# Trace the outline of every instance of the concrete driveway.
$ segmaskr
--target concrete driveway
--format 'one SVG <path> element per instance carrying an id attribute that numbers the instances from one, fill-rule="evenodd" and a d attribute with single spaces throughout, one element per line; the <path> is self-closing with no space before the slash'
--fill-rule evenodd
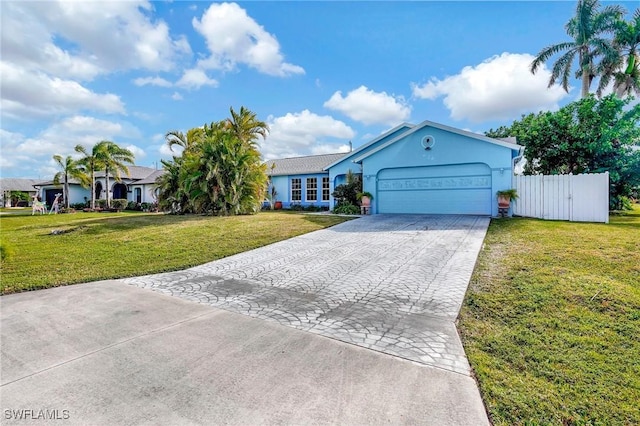
<path id="1" fill-rule="evenodd" d="M 393 423 L 464 425 L 489 424 L 454 324 L 490 219 L 465 216 L 376 216 L 367 217 L 184 271 L 40 291 L 2 297 L 2 385 L 0 389 L 3 422 L 27 424 L 16 418 L 23 413 L 33 416 L 56 414 L 74 424 L 197 424 L 205 423 L 368 424 Z M 136 287 L 152 288 L 157 294 Z"/>

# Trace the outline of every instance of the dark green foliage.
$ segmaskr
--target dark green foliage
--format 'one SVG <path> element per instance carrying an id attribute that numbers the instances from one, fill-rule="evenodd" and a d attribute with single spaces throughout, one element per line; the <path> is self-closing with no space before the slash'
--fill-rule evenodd
<path id="1" fill-rule="evenodd" d="M 344 214 L 351 215 L 360 214 L 360 207 L 349 202 L 344 202 L 337 207 L 332 211 L 336 214 Z"/>
<path id="2" fill-rule="evenodd" d="M 23 201 L 27 202 L 29 199 L 29 195 L 27 192 L 19 191 L 10 191 L 10 195 L 11 205 L 13 206 L 17 206 L 19 201 Z"/>
<path id="3" fill-rule="evenodd" d="M 629 108 L 630 99 L 622 100 L 610 95 L 599 100 L 591 95 L 585 98 L 567 105 L 556 112 L 542 112 L 525 116 L 508 127 L 503 127 L 485 132 L 488 137 L 500 137 L 515 136 L 519 143 L 526 146 L 525 155 L 527 162 L 524 170 L 525 174 L 563 174 L 598 173 L 608 171 L 610 175 L 610 197 L 612 209 L 619 209 L 621 205 L 621 197 L 629 197 L 633 190 L 640 185 L 640 105 Z"/>
<path id="4" fill-rule="evenodd" d="M 336 186 L 332 194 L 337 203 L 337 207 L 346 204 L 357 205 L 359 200 L 357 195 L 362 192 L 362 184 L 361 175 L 351 173 L 350 170 L 347 174 L 347 183 Z"/>
<path id="5" fill-rule="evenodd" d="M 77 210 L 81 210 L 87 207 L 87 203 L 74 203 L 70 205 L 70 208 L 73 209 Z"/>
<path id="6" fill-rule="evenodd" d="M 172 160 L 161 160 L 166 173 L 158 178 L 156 183 L 159 190 L 158 199 L 159 207 L 163 210 L 174 214 L 195 213 L 199 214 L 232 215 L 253 213 L 258 211 L 264 199 L 267 179 L 256 141 L 258 136 L 265 136 L 268 130 L 266 124 L 257 120 L 255 114 L 243 107 L 238 114 L 231 108 L 232 118 L 204 125 L 199 131 L 188 131 L 189 138 L 182 141 L 175 134 L 168 142 L 171 146 L 177 144 L 185 148 L 181 156 L 174 156 Z"/>
<path id="7" fill-rule="evenodd" d="M 128 203 L 127 199 L 113 199 L 111 205 L 112 208 L 119 211 L 123 210 L 127 208 Z"/>

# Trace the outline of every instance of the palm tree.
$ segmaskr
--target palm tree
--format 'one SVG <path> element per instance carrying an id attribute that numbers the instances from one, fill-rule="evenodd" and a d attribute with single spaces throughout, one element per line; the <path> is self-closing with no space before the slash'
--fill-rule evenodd
<path id="1" fill-rule="evenodd" d="M 183 151 L 191 150 L 201 141 L 204 134 L 203 128 L 197 127 L 191 129 L 187 131 L 186 135 L 180 131 L 174 130 L 166 133 L 165 138 L 168 146 L 172 151 L 175 144 L 183 148 Z"/>
<path id="2" fill-rule="evenodd" d="M 74 160 L 71 156 L 68 156 L 63 160 L 63 156 L 55 154 L 53 159 L 62 170 L 56 173 L 53 180 L 55 185 L 60 185 L 60 181 L 62 180 L 64 185 L 64 193 L 65 207 L 69 210 L 70 204 L 69 179 L 76 179 L 84 188 L 88 187 L 90 183 L 89 178 L 86 173 L 86 167 L 79 161 Z"/>
<path id="3" fill-rule="evenodd" d="M 115 172 L 114 177 L 117 182 L 121 182 L 121 172 L 122 172 L 128 175 L 130 173 L 126 164 L 134 165 L 134 155 L 130 150 L 123 148 L 111 141 L 104 140 L 97 143 L 94 150 L 105 172 L 106 194 L 106 202 L 107 208 L 110 208 L 110 201 L 109 190 L 110 186 L 109 177 L 111 172 Z"/>
<path id="4" fill-rule="evenodd" d="M 83 154 L 83 156 L 78 162 L 85 167 L 85 170 L 90 174 L 91 196 L 91 209 L 94 210 L 95 208 L 95 175 L 96 171 L 102 170 L 103 166 L 101 162 L 101 158 L 97 155 L 97 145 L 94 145 L 91 152 L 87 151 L 85 147 L 79 144 L 75 148 L 76 152 Z"/>
<path id="5" fill-rule="evenodd" d="M 261 136 L 265 139 L 269 131 L 268 125 L 265 122 L 258 120 L 256 114 L 243 106 L 241 106 L 239 113 L 234 111 L 233 107 L 230 107 L 230 111 L 231 117 L 226 119 L 226 127 L 240 140 L 244 143 L 254 146 L 255 141 Z"/>
<path id="6" fill-rule="evenodd" d="M 633 92 L 640 95 L 640 9 L 637 8 L 630 22 L 620 20 L 616 23 L 613 44 L 614 50 L 611 55 L 602 61 L 600 69 L 601 77 L 597 92 L 598 96 L 601 96 L 603 91 L 609 84 L 612 78 L 614 82 L 614 91 L 618 97 L 631 96 Z"/>
<path id="7" fill-rule="evenodd" d="M 601 8 L 599 0 L 577 0 L 576 14 L 565 26 L 566 32 L 574 40 L 549 46 L 541 50 L 531 64 L 530 72 L 535 73 L 541 65 L 558 53 L 565 52 L 556 61 L 553 66 L 548 87 L 552 87 L 560 77 L 561 84 L 565 91 L 569 92 L 569 80 L 574 61 L 577 57 L 579 67 L 575 73 L 576 78 L 581 78 L 581 97 L 584 98 L 588 96 L 591 83 L 597 74 L 596 60 L 600 57 L 608 57 L 612 56 L 614 49 L 611 41 L 600 36 L 604 34 L 614 32 L 616 23 L 624 13 L 624 9 L 618 5 L 608 5 Z"/>

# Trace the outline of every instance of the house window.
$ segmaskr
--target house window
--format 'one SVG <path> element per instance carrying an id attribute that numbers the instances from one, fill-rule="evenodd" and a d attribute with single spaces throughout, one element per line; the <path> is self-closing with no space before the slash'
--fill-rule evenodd
<path id="1" fill-rule="evenodd" d="M 302 192 L 301 187 L 301 179 L 299 178 L 292 178 L 291 183 L 291 201 L 294 202 L 300 202 L 302 198 L 301 195 Z"/>
<path id="2" fill-rule="evenodd" d="M 314 202 L 317 201 L 317 178 L 307 178 L 306 181 L 306 201 L 310 202 Z"/>
<path id="3" fill-rule="evenodd" d="M 330 192 L 329 177 L 323 177 L 322 180 L 322 201 L 329 201 L 330 197 Z"/>

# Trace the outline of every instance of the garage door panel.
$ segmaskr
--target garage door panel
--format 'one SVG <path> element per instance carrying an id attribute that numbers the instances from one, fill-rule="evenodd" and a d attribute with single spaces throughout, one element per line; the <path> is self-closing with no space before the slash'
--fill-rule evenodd
<path id="1" fill-rule="evenodd" d="M 378 176 L 378 213 L 385 213 L 459 214 L 490 215 L 492 208 L 491 169 L 485 164 L 458 165 L 389 169 L 381 171 Z"/>
<path id="2" fill-rule="evenodd" d="M 465 214 L 484 215 L 491 214 L 491 204 L 489 200 L 491 197 L 491 189 L 482 189 L 480 190 L 460 190 L 444 191 L 440 190 L 428 191 L 401 191 L 379 192 L 380 201 L 379 208 L 379 213 L 404 213 L 427 214 Z"/>

